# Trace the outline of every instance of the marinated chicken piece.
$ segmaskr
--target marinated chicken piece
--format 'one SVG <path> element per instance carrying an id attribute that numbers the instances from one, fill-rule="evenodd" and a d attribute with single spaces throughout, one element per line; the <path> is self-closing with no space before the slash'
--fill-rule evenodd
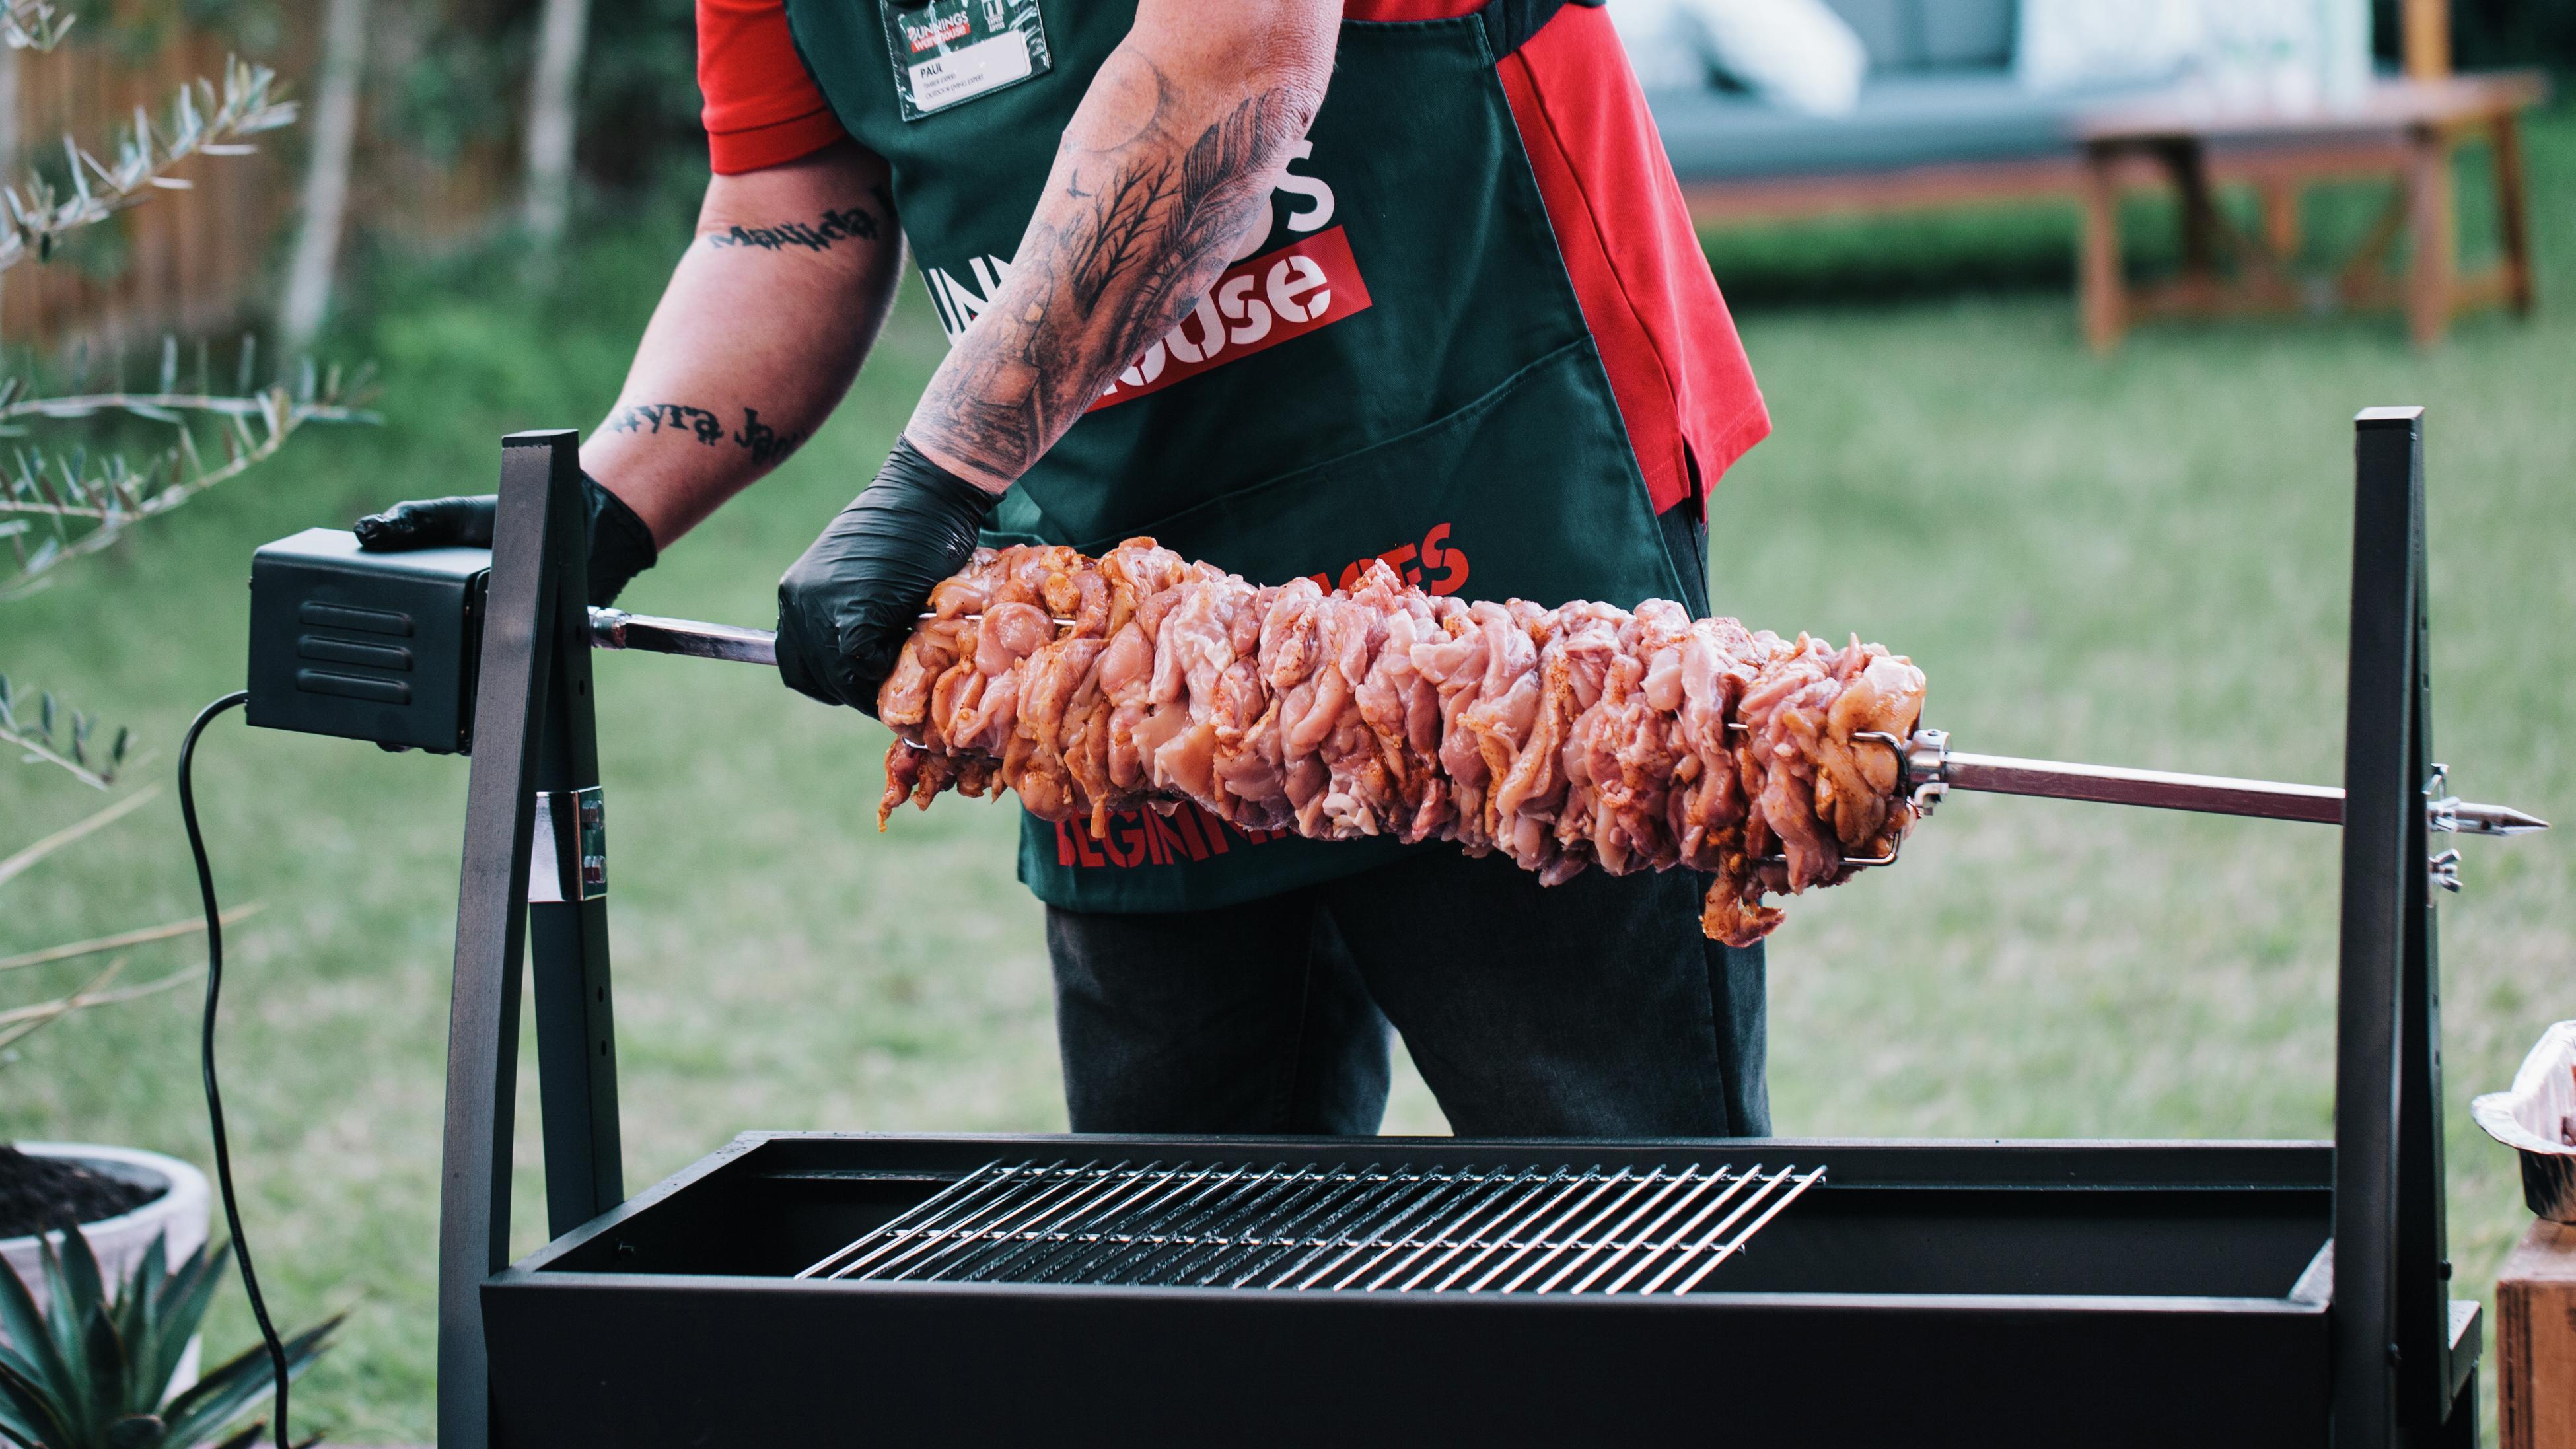
<path id="1" fill-rule="evenodd" d="M 982 550 L 941 586 L 879 695 L 880 718 L 896 731 L 878 823 L 907 799 L 923 809 L 940 793 L 1015 794 L 1031 813 L 1106 837 L 1113 813 L 1196 803 L 1241 832 L 1293 829 L 1306 837 L 1453 841 L 1472 855 L 1500 850 L 1551 886 L 1595 866 L 1615 874 L 1686 867 L 1713 875 L 1701 924 L 1709 936 L 1741 947 L 1763 938 L 1783 917 L 1765 898 L 1841 882 L 1860 861 L 1891 854 L 1915 819 L 1900 787 L 1899 749 L 1919 721 L 1926 680 L 1909 661 L 1854 638 L 1838 650 L 1801 633 L 1793 642 L 1651 599 L 1632 611 L 1581 600 L 1558 608 L 1429 597 L 1376 561 L 1346 588 L 1326 592 L 1309 578 L 1260 588 L 1137 537 L 1094 561 L 1060 546 Z"/>

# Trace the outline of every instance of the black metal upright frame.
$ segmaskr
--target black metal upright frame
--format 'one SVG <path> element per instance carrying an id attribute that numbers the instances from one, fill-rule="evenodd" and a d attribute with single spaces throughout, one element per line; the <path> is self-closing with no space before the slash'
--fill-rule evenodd
<path id="1" fill-rule="evenodd" d="M 2462 1388 L 2452 1363 L 2442 1148 L 2439 978 L 2426 806 L 2432 778 L 2422 407 L 2370 408 L 2357 416 L 2337 1048 L 2334 1343 L 2337 1449 L 2434 1442 Z"/>
<path id="2" fill-rule="evenodd" d="M 532 947 L 550 1235 L 560 1238 L 622 1201 L 605 900 L 528 905 L 535 796 L 599 784 L 587 630 L 583 513 L 573 432 L 516 433 L 505 440 L 465 832 L 450 1035 L 440 1243 L 439 1440 L 444 1449 L 485 1449 L 491 1442 L 489 1382 L 480 1290 L 505 1264 L 522 946 Z M 2338 991 L 2331 1394 L 2335 1449 L 2474 1443 L 2474 1348 L 2455 1357 L 2443 1218 L 2438 982 L 2425 815 L 2430 758 L 2421 408 L 2367 409 L 2356 418 L 2356 491 Z"/>
<path id="3" fill-rule="evenodd" d="M 479 1295 L 483 1280 L 506 1265 L 523 943 L 532 949 L 549 1233 L 558 1237 L 623 1201 L 605 897 L 529 905 L 535 796 L 599 785 L 586 605 L 586 528 L 575 432 L 519 432 L 504 438 L 492 567 L 475 715 L 452 990 L 440 1223 L 438 1443 L 480 1449 L 489 1444 L 487 1372 Z"/>

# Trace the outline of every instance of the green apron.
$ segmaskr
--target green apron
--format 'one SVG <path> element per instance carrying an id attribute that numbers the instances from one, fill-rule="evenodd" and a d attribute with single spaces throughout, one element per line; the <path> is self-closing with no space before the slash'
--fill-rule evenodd
<path id="1" fill-rule="evenodd" d="M 1274 199 L 1273 230 L 1004 497 L 991 541 L 1065 542 L 1092 554 L 1137 534 L 1265 584 L 1312 574 L 1337 585 L 1375 556 L 1430 591 L 1551 602 L 1685 597 L 1562 260 L 1495 67 L 1498 57 L 1557 8 L 1550 0 L 1497 0 L 1481 15 L 1422 22 L 1343 22 L 1328 96 Z M 891 162 L 894 205 L 952 338 L 993 293 L 1037 203 L 1062 133 L 1097 69 L 1133 25 L 1134 0 L 1034 0 L 1049 66 L 1036 76 L 906 120 L 880 0 L 787 0 L 799 52 L 850 135 Z M 1326 842 L 1235 830 L 1196 808 L 1119 817 L 1107 838 L 1025 817 L 1020 876 L 1048 904 L 1086 911 L 1169 911 L 1223 906 L 1370 868 L 1407 849 L 1389 840 Z M 955 0 L 894 12 L 916 25 L 964 8 Z M 1033 0 L 1008 0 L 1023 26 Z"/>

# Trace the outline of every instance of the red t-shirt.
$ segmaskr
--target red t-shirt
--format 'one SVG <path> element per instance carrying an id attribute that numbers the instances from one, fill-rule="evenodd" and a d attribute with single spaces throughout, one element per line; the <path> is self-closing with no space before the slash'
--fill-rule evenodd
<path id="1" fill-rule="evenodd" d="M 1632 446 L 1659 511 L 1690 497 L 1692 462 L 1706 486 L 1770 431 L 1768 412 L 1697 237 L 1640 88 L 1604 12 L 1569 4 L 1498 69 L 1584 318 L 1600 350 Z M 697 0 L 698 73 L 714 171 L 736 175 L 792 161 L 841 139 L 845 133 L 796 54 L 781 0 Z M 1349 19 L 1399 21 L 1447 18 L 1476 10 L 1484 0 L 1344 0 Z"/>

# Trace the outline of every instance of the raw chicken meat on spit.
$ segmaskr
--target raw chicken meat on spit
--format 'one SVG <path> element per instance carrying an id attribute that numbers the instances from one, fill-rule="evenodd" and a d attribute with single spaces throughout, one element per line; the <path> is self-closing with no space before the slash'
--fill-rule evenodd
<path id="1" fill-rule="evenodd" d="M 1261 587 L 1137 538 L 1094 560 L 1062 546 L 979 550 L 966 570 L 943 582 L 877 698 L 881 720 L 896 731 L 879 825 L 908 797 L 924 809 L 943 790 L 994 796 L 1006 785 L 1041 819 L 1082 820 L 1103 839 L 1113 812 L 1195 803 L 1242 830 L 1288 830 L 1313 839 L 1454 840 L 1472 855 L 1499 851 L 1552 885 L 1593 866 L 1617 874 L 1680 866 L 1714 874 L 1702 924 L 1708 936 L 1741 947 L 1764 937 L 1782 917 L 1762 899 L 1848 879 L 1848 859 L 1887 856 L 1913 823 L 1893 750 L 1861 733 L 1911 734 L 1926 690 L 1923 672 L 1876 644 L 1786 640 L 1726 618 L 1693 621 L 1678 603 L 1650 599 L 1633 612 L 1598 603 L 1465 602 L 1408 588 L 1380 561 L 1347 589 L 1327 593 L 1308 579 Z"/>

